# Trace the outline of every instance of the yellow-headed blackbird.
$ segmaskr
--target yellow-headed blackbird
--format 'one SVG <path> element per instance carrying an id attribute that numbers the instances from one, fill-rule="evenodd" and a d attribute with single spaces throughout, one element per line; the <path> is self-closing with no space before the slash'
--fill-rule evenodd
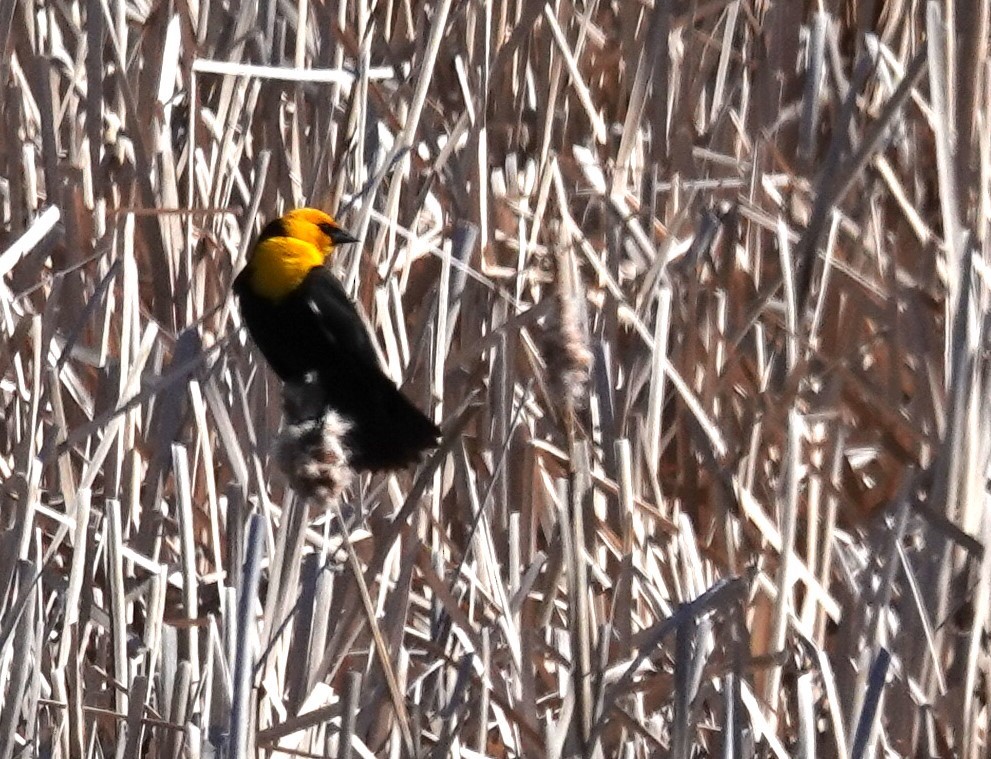
<path id="1" fill-rule="evenodd" d="M 337 245 L 358 242 L 323 211 L 300 207 L 265 225 L 242 272 L 235 279 L 233 289 L 239 300 L 241 312 L 251 336 L 277 375 L 284 381 L 300 382 L 315 372 L 323 392 L 324 405 L 346 418 L 350 425 L 345 441 L 353 468 L 375 470 L 398 468 L 415 460 L 423 450 L 436 446 L 440 430 L 404 397 L 384 373 L 363 322 L 340 282 L 325 265 Z"/>

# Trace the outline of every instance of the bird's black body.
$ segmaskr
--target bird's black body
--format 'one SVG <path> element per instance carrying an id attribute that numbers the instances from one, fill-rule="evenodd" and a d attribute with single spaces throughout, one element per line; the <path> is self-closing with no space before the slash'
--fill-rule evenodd
<path id="1" fill-rule="evenodd" d="M 350 463 L 356 469 L 376 470 L 397 468 L 414 461 L 422 451 L 437 444 L 439 431 L 435 424 L 408 401 L 384 373 L 363 322 L 340 282 L 325 266 L 317 266 L 308 272 L 300 285 L 283 298 L 275 301 L 260 296 L 253 290 L 247 268 L 236 278 L 233 287 L 239 299 L 241 312 L 252 338 L 276 373 L 285 382 L 302 382 L 308 373 L 315 372 L 323 389 L 325 405 L 346 418 L 351 425 L 345 441 L 350 453 Z M 259 242 L 282 230 L 266 228 Z"/>

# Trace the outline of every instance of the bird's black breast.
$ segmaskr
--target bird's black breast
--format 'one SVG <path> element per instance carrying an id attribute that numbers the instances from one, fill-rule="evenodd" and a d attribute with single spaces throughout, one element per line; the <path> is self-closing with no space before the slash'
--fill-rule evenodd
<path id="1" fill-rule="evenodd" d="M 278 376 L 285 381 L 299 379 L 315 367 L 317 357 L 326 346 L 319 345 L 314 326 L 307 323 L 308 317 L 299 293 L 292 293 L 275 304 L 255 294 L 248 288 L 239 293 L 240 310 L 252 339 Z"/>
<path id="2" fill-rule="evenodd" d="M 259 296 L 251 289 L 247 273 L 241 272 L 234 284 L 234 289 L 239 298 L 241 312 L 252 338 L 275 372 L 284 380 L 298 379 L 312 370 L 323 374 L 343 372 L 358 376 L 365 371 L 379 370 L 377 355 L 362 320 L 343 287 L 330 271 L 323 267 L 315 267 L 295 290 L 283 298 L 275 301 Z"/>

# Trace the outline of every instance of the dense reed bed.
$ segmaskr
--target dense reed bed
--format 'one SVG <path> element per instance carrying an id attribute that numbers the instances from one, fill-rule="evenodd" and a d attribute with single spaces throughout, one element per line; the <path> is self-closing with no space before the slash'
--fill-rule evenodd
<path id="1" fill-rule="evenodd" d="M 990 517 L 986 487 L 991 439 L 988 360 L 991 152 L 988 6 L 972 2 L 873 2 L 412 0 L 7 2 L 0 12 L 0 757 L 415 757 L 988 756 Z M 296 498 L 275 463 L 282 390 L 246 337 L 229 288 L 262 221 L 302 203 L 326 208 L 364 242 L 332 262 L 367 317 L 388 371 L 445 430 L 442 447 L 410 471 L 357 478 L 339 503 Z"/>

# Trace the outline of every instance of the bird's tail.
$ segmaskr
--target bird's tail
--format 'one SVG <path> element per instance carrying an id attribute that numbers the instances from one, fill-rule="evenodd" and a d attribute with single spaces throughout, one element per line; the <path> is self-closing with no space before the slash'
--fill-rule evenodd
<path id="1" fill-rule="evenodd" d="M 373 381 L 378 385 L 367 397 L 371 402 L 354 409 L 355 422 L 348 434 L 347 442 L 351 452 L 351 462 L 356 469 L 381 470 L 400 468 L 415 461 L 422 452 L 437 445 L 441 433 L 436 425 L 409 401 L 384 374 Z"/>

